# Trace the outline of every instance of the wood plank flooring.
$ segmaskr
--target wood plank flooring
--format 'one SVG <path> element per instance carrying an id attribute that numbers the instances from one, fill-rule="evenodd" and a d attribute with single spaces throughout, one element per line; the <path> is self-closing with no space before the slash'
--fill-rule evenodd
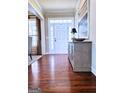
<path id="1" fill-rule="evenodd" d="M 31 88 L 41 88 L 42 93 L 96 93 L 96 77 L 90 72 L 84 72 L 76 73 L 72 71 L 72 69 L 71 65 L 68 60 L 68 56 L 66 55 L 48 55 L 44 56 L 36 62 L 29 66 L 28 71 L 28 87 Z"/>

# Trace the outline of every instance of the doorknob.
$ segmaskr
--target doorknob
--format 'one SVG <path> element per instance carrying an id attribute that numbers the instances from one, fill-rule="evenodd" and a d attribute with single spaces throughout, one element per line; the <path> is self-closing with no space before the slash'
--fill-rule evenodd
<path id="1" fill-rule="evenodd" d="M 54 38 L 55 43 L 56 42 L 56 38 Z"/>

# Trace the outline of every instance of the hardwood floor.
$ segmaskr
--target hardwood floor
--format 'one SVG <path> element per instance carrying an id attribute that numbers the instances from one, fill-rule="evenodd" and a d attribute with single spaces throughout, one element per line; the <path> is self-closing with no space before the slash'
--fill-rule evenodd
<path id="1" fill-rule="evenodd" d="M 96 93 L 96 78 L 91 72 L 75 73 L 72 71 L 71 64 L 69 63 L 67 55 L 47 55 L 45 56 L 44 56 L 36 62 L 29 66 L 28 71 L 28 84 L 29 88 L 41 88 L 42 93 Z"/>

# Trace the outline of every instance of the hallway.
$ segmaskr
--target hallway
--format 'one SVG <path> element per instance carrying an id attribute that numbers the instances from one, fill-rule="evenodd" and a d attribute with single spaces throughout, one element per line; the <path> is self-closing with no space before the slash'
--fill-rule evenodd
<path id="1" fill-rule="evenodd" d="M 70 64 L 68 60 L 68 56 L 66 55 L 45 55 L 38 61 L 29 66 L 28 75 L 28 87 L 31 88 L 41 88 L 42 93 L 96 93 L 96 77 L 91 73 L 85 73 L 87 72 L 79 73 L 75 73 L 73 72 Z"/>

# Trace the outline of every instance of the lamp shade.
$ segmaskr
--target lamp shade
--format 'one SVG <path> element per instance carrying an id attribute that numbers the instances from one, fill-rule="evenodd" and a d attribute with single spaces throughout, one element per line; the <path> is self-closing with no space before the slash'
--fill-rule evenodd
<path id="1" fill-rule="evenodd" d="M 72 33 L 74 34 L 77 33 L 76 28 L 72 28 L 71 34 Z"/>

